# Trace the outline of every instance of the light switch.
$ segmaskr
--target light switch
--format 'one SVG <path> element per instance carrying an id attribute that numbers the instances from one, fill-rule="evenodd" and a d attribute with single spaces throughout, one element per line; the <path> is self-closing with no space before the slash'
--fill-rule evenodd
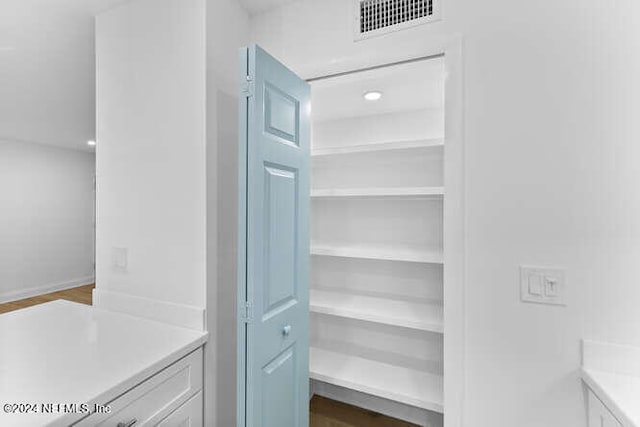
<path id="1" fill-rule="evenodd" d="M 558 279 L 554 277 L 546 276 L 544 277 L 545 295 L 545 296 L 554 298 L 558 296 Z"/>
<path id="2" fill-rule="evenodd" d="M 528 290 L 529 294 L 537 296 L 541 296 L 542 294 L 542 290 L 543 286 L 542 284 L 541 277 L 537 275 L 532 275 L 528 277 Z"/>
<path id="3" fill-rule="evenodd" d="M 566 287 L 565 274 L 562 269 L 540 267 L 520 266 L 521 300 L 524 302 L 555 305 L 566 305 Z"/>

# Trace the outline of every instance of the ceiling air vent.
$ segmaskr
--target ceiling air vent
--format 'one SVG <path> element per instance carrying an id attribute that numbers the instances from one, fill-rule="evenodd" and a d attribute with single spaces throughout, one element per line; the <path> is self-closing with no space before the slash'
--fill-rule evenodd
<path id="1" fill-rule="evenodd" d="M 437 6 L 440 0 L 355 0 L 356 8 L 356 38 L 357 40 L 398 30 L 438 19 L 438 10 Z"/>

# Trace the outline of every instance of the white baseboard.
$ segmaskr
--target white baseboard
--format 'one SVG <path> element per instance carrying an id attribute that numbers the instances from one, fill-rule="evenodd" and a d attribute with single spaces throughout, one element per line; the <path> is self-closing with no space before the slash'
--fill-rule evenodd
<path id="1" fill-rule="evenodd" d="M 148 319 L 186 328 L 202 331 L 206 331 L 206 324 L 205 309 L 198 307 L 178 304 L 157 300 L 121 293 L 104 290 L 97 287 L 93 291 L 93 305 L 102 309 L 129 314 L 134 316 Z"/>
<path id="2" fill-rule="evenodd" d="M 309 382 L 309 400 L 311 400 L 315 394 L 315 381 L 311 380 Z"/>
<path id="3" fill-rule="evenodd" d="M 425 427 L 443 427 L 443 415 L 438 413 L 427 411 L 426 410 L 370 395 L 353 390 L 333 385 L 328 383 L 312 380 L 313 393 L 320 396 L 352 405 Z"/>
<path id="4" fill-rule="evenodd" d="M 84 285 L 95 283 L 95 277 L 89 276 L 54 284 L 48 284 L 41 286 L 7 292 L 0 294 L 0 303 L 5 303 L 19 300 L 45 294 L 68 289 Z"/>

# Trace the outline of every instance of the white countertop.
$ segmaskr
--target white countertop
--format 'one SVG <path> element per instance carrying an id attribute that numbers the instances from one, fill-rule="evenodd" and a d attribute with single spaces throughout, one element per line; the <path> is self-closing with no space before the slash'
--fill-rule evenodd
<path id="1" fill-rule="evenodd" d="M 596 371 L 583 368 L 582 373 L 583 380 L 593 391 L 620 422 L 626 427 L 640 427 L 640 377 L 612 373 L 601 371 Z"/>
<path id="2" fill-rule="evenodd" d="M 105 404 L 160 370 L 206 343 L 207 333 L 169 325 L 62 300 L 47 303 L 0 315 L 0 426 L 16 426 L 67 425 L 84 417 L 88 414 L 8 414 L 2 409 L 5 404 L 22 403 L 39 405 L 44 403 L 77 404 Z"/>
<path id="3" fill-rule="evenodd" d="M 621 423 L 625 427 L 640 427 L 640 347 L 587 340 L 582 341 L 582 377 L 584 382 Z"/>

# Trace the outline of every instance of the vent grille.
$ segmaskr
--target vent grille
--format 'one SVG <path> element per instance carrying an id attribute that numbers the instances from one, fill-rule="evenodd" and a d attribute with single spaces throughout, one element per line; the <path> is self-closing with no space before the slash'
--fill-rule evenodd
<path id="1" fill-rule="evenodd" d="M 361 35 L 390 27 L 398 26 L 401 24 L 419 20 L 422 21 L 426 20 L 434 15 L 434 0 L 359 0 L 359 7 L 360 11 L 359 18 L 360 26 L 359 31 Z"/>

